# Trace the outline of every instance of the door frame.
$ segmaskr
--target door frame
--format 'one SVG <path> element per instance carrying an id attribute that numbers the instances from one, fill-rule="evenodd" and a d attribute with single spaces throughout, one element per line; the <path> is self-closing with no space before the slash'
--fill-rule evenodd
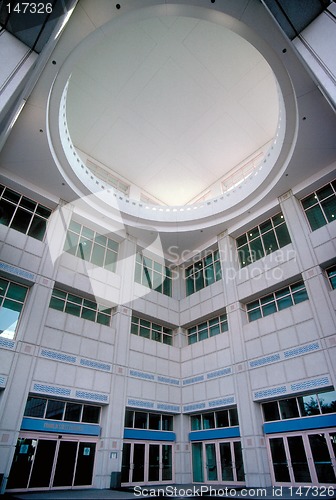
<path id="1" fill-rule="evenodd" d="M 327 434 L 336 433 L 336 429 L 332 428 L 325 428 L 323 429 L 313 429 L 297 432 L 290 432 L 271 434 L 267 434 L 267 451 L 269 459 L 272 484 L 278 486 L 293 486 L 297 487 L 305 485 L 312 486 L 327 486 L 325 487 L 335 486 L 335 483 L 319 483 L 316 471 L 313 457 L 309 441 L 309 435 L 322 434 L 326 435 Z M 303 444 L 308 466 L 308 468 L 311 478 L 311 482 L 299 482 L 295 481 L 290 452 L 287 437 L 301 437 Z M 289 482 L 282 482 L 276 481 L 275 477 L 270 445 L 270 440 L 275 438 L 282 438 L 284 446 L 289 474 L 291 481 Z M 333 469 L 336 477 L 336 458 L 331 445 L 330 440 L 326 439 L 326 441 Z"/>
<path id="2" fill-rule="evenodd" d="M 198 443 L 202 443 L 202 458 L 203 480 L 201 483 L 208 484 L 223 484 L 223 482 L 234 485 L 246 485 L 245 481 L 240 481 L 237 479 L 236 460 L 234 448 L 234 443 L 237 442 L 241 443 L 241 439 L 237 438 L 230 438 L 226 439 L 217 439 L 193 441 L 191 445 Z M 229 442 L 232 462 L 233 480 L 231 481 L 222 479 L 222 468 L 220 450 L 220 444 Z M 215 452 L 217 472 L 217 480 L 208 480 L 208 470 L 207 463 L 206 446 L 211 444 L 215 445 Z M 191 455 L 191 466 L 193 471 L 192 456 L 192 452 Z M 192 481 L 196 483 L 196 481 Z"/>
<path id="3" fill-rule="evenodd" d="M 122 444 L 131 444 L 130 455 L 130 465 L 128 470 L 129 476 L 129 481 L 120 483 L 123 486 L 133 486 L 137 485 L 158 484 L 170 484 L 174 482 L 175 473 L 174 452 L 174 443 L 166 441 L 156 441 L 136 440 L 132 440 L 126 439 Z M 141 444 L 145 445 L 144 460 L 144 481 L 140 482 L 131 482 L 131 474 L 133 470 L 134 465 L 133 461 L 134 453 L 134 445 Z M 159 479 L 156 481 L 148 481 L 149 471 L 149 445 L 159 445 Z M 171 446 L 172 460 L 172 480 L 163 480 L 162 477 L 163 466 L 162 457 L 162 447 L 167 445 Z"/>
<path id="4" fill-rule="evenodd" d="M 40 441 L 56 441 L 53 463 L 50 475 L 48 486 L 30 488 L 29 483 L 31 478 L 35 460 L 35 452 L 32 463 L 27 483 L 27 487 L 23 488 L 14 488 L 8 489 L 9 492 L 36 491 L 53 491 L 75 489 L 92 488 L 93 479 L 91 484 L 92 485 L 79 485 L 57 486 L 53 486 L 59 450 L 61 442 L 69 441 L 78 443 L 76 454 L 75 466 L 74 467 L 73 482 L 75 474 L 78 460 L 78 456 L 79 444 L 82 442 L 93 443 L 97 444 L 99 438 L 85 435 L 61 434 L 37 432 L 21 431 L 18 436 L 17 440 L 21 438 L 30 439 Z M 92 476 L 94 478 L 95 474 L 97 445 L 96 445 L 95 453 Z M 12 463 L 15 456 L 15 453 L 13 456 Z"/>

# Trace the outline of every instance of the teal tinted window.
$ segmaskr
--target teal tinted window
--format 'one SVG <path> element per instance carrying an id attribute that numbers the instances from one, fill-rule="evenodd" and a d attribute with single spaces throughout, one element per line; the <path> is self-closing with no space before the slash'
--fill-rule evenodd
<path id="1" fill-rule="evenodd" d="M 326 270 L 327 276 L 331 286 L 334 289 L 336 289 L 336 265 Z"/>
<path id="2" fill-rule="evenodd" d="M 263 297 L 246 305 L 247 314 L 250 322 L 282 310 L 295 304 L 308 300 L 307 292 L 303 280 L 285 288 Z"/>
<path id="3" fill-rule="evenodd" d="M 215 336 L 228 330 L 228 326 L 227 315 L 223 314 L 193 326 L 187 330 L 188 342 L 189 345 L 209 338 Z"/>
<path id="4" fill-rule="evenodd" d="M 240 266 L 244 267 L 251 263 L 256 261 L 284 246 L 291 242 L 290 236 L 282 212 L 265 221 L 259 226 L 258 225 L 236 239 L 237 250 Z"/>
<path id="5" fill-rule="evenodd" d="M 137 335 L 139 336 L 169 345 L 173 345 L 173 334 L 172 330 L 157 323 L 142 319 L 134 315 L 133 314 L 131 322 L 131 328 L 130 330 L 131 334 Z"/>
<path id="6" fill-rule="evenodd" d="M 58 289 L 54 288 L 52 294 L 49 307 L 78 317 L 104 325 L 109 326 L 111 321 L 111 317 L 113 312 L 112 309 L 88 299 L 83 298 L 73 294 L 68 293 Z"/>
<path id="7" fill-rule="evenodd" d="M 208 253 L 204 257 L 185 269 L 186 295 L 188 296 L 208 286 L 221 279 L 221 268 L 219 251 L 215 249 L 215 251 Z"/>
<path id="8" fill-rule="evenodd" d="M 302 205 L 307 217 L 310 226 L 313 232 L 314 231 L 336 219 L 336 193 L 335 189 L 336 185 L 335 181 L 332 182 L 301 200 Z"/>

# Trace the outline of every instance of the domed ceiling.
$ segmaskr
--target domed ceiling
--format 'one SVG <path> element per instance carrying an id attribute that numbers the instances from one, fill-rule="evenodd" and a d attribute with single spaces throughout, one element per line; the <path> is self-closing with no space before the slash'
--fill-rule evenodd
<path id="1" fill-rule="evenodd" d="M 139 197 L 141 193 L 165 205 L 186 205 L 211 189 L 212 193 L 219 194 L 221 181 L 232 171 L 256 158 L 261 160 L 274 136 L 278 121 L 279 103 L 276 81 L 270 66 L 253 46 L 235 33 L 214 22 L 187 17 L 160 16 L 126 24 L 119 27 L 117 23 L 102 36 L 99 43 L 85 51 L 72 70 L 67 99 L 67 122 L 73 144 L 82 158 L 89 157 L 103 169 L 130 185 L 132 193 Z"/>

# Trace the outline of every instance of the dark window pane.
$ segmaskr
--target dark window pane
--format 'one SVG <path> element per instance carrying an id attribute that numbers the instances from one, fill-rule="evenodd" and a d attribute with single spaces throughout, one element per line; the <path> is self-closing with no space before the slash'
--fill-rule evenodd
<path id="1" fill-rule="evenodd" d="M 24 416 L 26 416 L 38 418 L 43 418 L 47 400 L 45 399 L 33 397 L 28 397 L 24 413 Z"/>
<path id="2" fill-rule="evenodd" d="M 316 190 L 316 195 L 319 201 L 321 201 L 330 196 L 334 194 L 332 187 L 329 184 L 325 186 L 317 191 Z"/>
<path id="3" fill-rule="evenodd" d="M 193 415 L 195 416 L 191 416 L 191 429 L 192 431 L 196 430 L 200 430 L 202 429 L 201 420 L 201 415 Z"/>
<path id="4" fill-rule="evenodd" d="M 100 412 L 101 408 L 97 406 L 85 405 L 84 405 L 83 409 L 82 422 L 91 423 L 99 423 L 100 417 Z"/>
<path id="5" fill-rule="evenodd" d="M 65 311 L 66 313 L 80 317 L 81 309 L 81 308 L 79 305 L 67 302 L 66 304 Z"/>
<path id="6" fill-rule="evenodd" d="M 271 302 L 271 303 L 264 305 L 262 307 L 263 316 L 267 316 L 267 315 L 275 313 L 277 311 L 276 307 L 275 302 Z"/>
<path id="7" fill-rule="evenodd" d="M 106 237 L 102 235 L 96 234 L 95 237 L 95 242 L 100 244 L 101 245 L 105 247 L 107 243 L 107 239 Z"/>
<path id="8" fill-rule="evenodd" d="M 114 252 L 110 250 L 107 250 L 106 253 L 104 268 L 109 271 L 110 271 L 114 272 L 116 267 L 117 258 L 117 254 Z M 141 282 L 139 281 L 138 281 L 139 283 Z"/>
<path id="9" fill-rule="evenodd" d="M 162 415 L 162 430 L 169 431 L 173 431 L 173 416 L 169 415 Z"/>
<path id="10" fill-rule="evenodd" d="M 233 408 L 229 410 L 230 426 L 235 426 L 239 425 L 238 417 L 238 413 L 236 408 Z"/>
<path id="11" fill-rule="evenodd" d="M 27 209 L 32 212 L 34 212 L 36 205 L 37 205 L 36 202 L 33 201 L 28 198 L 24 197 L 22 197 L 20 202 L 20 206 Z"/>
<path id="12" fill-rule="evenodd" d="M 125 415 L 125 427 L 129 428 L 133 428 L 133 425 L 134 411 L 130 410 L 126 410 Z"/>
<path id="13" fill-rule="evenodd" d="M 28 235 L 32 237 L 41 241 L 43 240 L 45 233 L 47 225 L 46 221 L 40 217 L 39 217 L 35 215 L 33 218 L 31 225 L 28 232 Z"/>
<path id="14" fill-rule="evenodd" d="M 160 430 L 161 424 L 161 418 L 160 414 L 154 414 L 150 413 L 149 416 L 149 429 L 158 430 Z"/>
<path id="15" fill-rule="evenodd" d="M 23 286 L 21 286 L 15 283 L 9 283 L 9 286 L 7 292 L 7 298 L 11 298 L 17 301 L 24 302 L 27 292 L 27 288 Z"/>
<path id="16" fill-rule="evenodd" d="M 83 239 L 81 236 L 76 255 L 82 259 L 86 261 L 90 261 L 90 258 L 92 246 L 92 242 L 87 239 Z"/>
<path id="17" fill-rule="evenodd" d="M 95 321 L 96 317 L 96 311 L 83 307 L 82 310 L 81 317 L 84 319 L 92 321 Z"/>
<path id="18" fill-rule="evenodd" d="M 49 307 L 50 307 L 59 311 L 61 311 L 63 312 L 65 302 L 64 301 L 64 300 L 53 297 L 52 296 L 50 302 Z"/>
<path id="19" fill-rule="evenodd" d="M 317 199 L 315 195 L 316 194 L 312 194 L 302 200 L 302 203 L 303 207 L 305 210 L 314 205 L 317 203 Z"/>
<path id="20" fill-rule="evenodd" d="M 211 429 L 215 428 L 215 426 L 214 413 L 210 413 L 208 414 L 203 414 L 203 429 Z"/>
<path id="21" fill-rule="evenodd" d="M 107 326 L 111 325 L 110 324 L 110 316 L 100 313 L 98 313 L 97 316 L 97 323 Z"/>
<path id="22" fill-rule="evenodd" d="M 282 224 L 282 225 L 277 226 L 275 230 L 277 235 L 280 248 L 285 246 L 290 243 L 291 243 L 290 235 L 289 234 L 286 224 Z"/>
<path id="23" fill-rule="evenodd" d="M 336 216 L 336 196 L 334 196 L 321 203 L 323 209 L 329 223 L 335 220 Z"/>
<path id="24" fill-rule="evenodd" d="M 84 226 L 82 228 L 82 237 L 89 239 L 91 242 L 94 238 L 94 231 Z"/>
<path id="25" fill-rule="evenodd" d="M 51 211 L 51 210 L 46 207 L 42 206 L 43 205 L 38 205 L 36 210 L 36 214 L 40 215 L 45 218 L 48 219 L 50 217 Z"/>
<path id="26" fill-rule="evenodd" d="M 78 403 L 74 403 L 68 402 L 66 405 L 64 420 L 68 421 L 72 421 L 79 422 L 81 417 L 82 405 Z"/>
<path id="27" fill-rule="evenodd" d="M 293 299 L 295 304 L 297 304 L 303 301 L 308 300 L 308 297 L 307 292 L 305 289 L 301 289 L 303 290 L 293 293 Z"/>
<path id="28" fill-rule="evenodd" d="M 280 400 L 279 402 L 281 417 L 283 419 L 294 418 L 299 417 L 298 407 L 297 406 L 297 402 L 295 398 L 292 398 L 288 399 Z"/>
<path id="29" fill-rule="evenodd" d="M 9 225 L 13 215 L 16 208 L 13 204 L 9 203 L 4 200 L 0 200 L 0 223 L 7 226 Z"/>
<path id="30" fill-rule="evenodd" d="M 11 228 L 15 229 L 23 233 L 26 233 L 32 217 L 32 214 L 23 209 L 19 208 L 18 208 L 15 214 L 11 224 Z"/>
<path id="31" fill-rule="evenodd" d="M 81 228 L 82 226 L 76 222 L 72 220 L 71 221 L 69 225 L 69 229 L 74 232 L 78 234 L 80 234 Z"/>
<path id="32" fill-rule="evenodd" d="M 18 193 L 8 188 L 6 188 L 4 193 L 3 196 L 6 199 L 11 201 L 16 204 L 19 202 L 21 195 Z"/>
<path id="33" fill-rule="evenodd" d="M 327 222 L 319 205 L 317 205 L 307 210 L 306 213 L 308 220 L 312 230 L 313 231 L 325 225 Z"/>
<path id="34" fill-rule="evenodd" d="M 45 418 L 50 419 L 58 420 L 62 420 L 64 411 L 65 403 L 65 402 L 54 400 L 48 400 Z"/>
<path id="35" fill-rule="evenodd" d="M 256 238 L 257 236 L 258 238 L 260 234 L 258 226 L 248 231 L 247 234 L 249 241 L 250 241 Z"/>
<path id="36" fill-rule="evenodd" d="M 248 315 L 249 321 L 253 321 L 258 319 L 262 317 L 262 316 L 260 308 L 254 310 L 248 311 Z"/>
<path id="37" fill-rule="evenodd" d="M 265 255 L 261 240 L 260 236 L 252 241 L 250 241 L 250 245 L 251 257 L 253 262 L 260 259 L 261 258 Z"/>
<path id="38" fill-rule="evenodd" d="M 265 421 L 269 421 L 280 420 L 280 416 L 277 402 L 271 402 L 267 403 L 264 403 L 262 406 L 264 415 L 264 419 Z"/>
<path id="39" fill-rule="evenodd" d="M 147 429 L 147 413 L 143 412 L 137 412 L 136 410 L 135 414 L 134 427 L 136 428 L 143 429 Z"/>
<path id="40" fill-rule="evenodd" d="M 266 253 L 267 254 L 271 253 L 278 249 L 279 248 L 273 230 L 263 235 L 263 240 Z"/>
<path id="41" fill-rule="evenodd" d="M 243 235 L 237 238 L 236 243 L 237 241 L 237 247 L 241 247 L 241 246 L 246 244 L 247 242 L 247 238 L 246 234 Z"/>
<path id="42" fill-rule="evenodd" d="M 216 412 L 216 427 L 220 428 L 229 426 L 229 417 L 228 410 L 222 410 L 224 411 L 220 411 Z"/>
<path id="43" fill-rule="evenodd" d="M 118 251 L 118 245 L 119 247 L 118 243 L 110 239 L 108 239 L 108 248 L 109 248 L 115 252 L 116 254 Z"/>

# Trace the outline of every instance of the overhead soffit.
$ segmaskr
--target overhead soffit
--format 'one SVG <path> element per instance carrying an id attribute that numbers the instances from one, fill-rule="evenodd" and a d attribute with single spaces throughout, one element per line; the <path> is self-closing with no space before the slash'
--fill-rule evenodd
<path id="1" fill-rule="evenodd" d="M 207 20 L 181 16 L 155 16 L 119 26 L 115 23 L 94 46 L 85 51 L 72 67 L 67 99 L 67 123 L 74 146 L 118 176 L 167 205 L 185 205 L 228 174 L 233 168 L 264 148 L 274 137 L 278 121 L 279 110 L 277 86 L 273 72 L 261 54 L 248 42 L 222 25 Z"/>

